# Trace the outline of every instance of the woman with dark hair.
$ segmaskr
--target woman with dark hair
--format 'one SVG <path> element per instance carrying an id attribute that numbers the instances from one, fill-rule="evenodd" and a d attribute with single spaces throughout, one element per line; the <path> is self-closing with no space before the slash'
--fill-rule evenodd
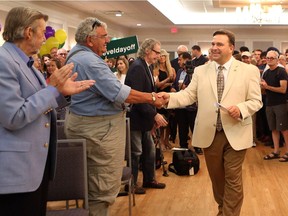
<path id="1" fill-rule="evenodd" d="M 48 85 L 50 81 L 50 79 L 49 79 L 53 72 L 56 70 L 61 68 L 61 62 L 57 59 L 50 59 L 49 63 L 47 65 L 47 76 L 46 81 Z"/>

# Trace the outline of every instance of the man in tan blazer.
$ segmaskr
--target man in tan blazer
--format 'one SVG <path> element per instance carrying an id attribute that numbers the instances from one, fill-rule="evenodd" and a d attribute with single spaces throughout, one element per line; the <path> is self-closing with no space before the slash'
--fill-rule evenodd
<path id="1" fill-rule="evenodd" d="M 226 216 L 236 216 L 240 214 L 243 198 L 242 173 L 242 166 L 247 148 L 251 147 L 253 142 L 252 137 L 252 121 L 251 116 L 262 107 L 260 87 L 259 84 L 259 71 L 255 66 L 246 64 L 234 59 L 232 56 L 235 44 L 235 37 L 232 32 L 225 30 L 218 30 L 213 35 L 212 47 L 211 49 L 213 61 L 196 68 L 191 83 L 186 89 L 176 93 L 159 93 L 157 97 L 163 97 L 168 103 L 167 109 L 179 107 L 183 107 L 198 102 L 198 110 L 193 133 L 193 145 L 204 149 L 205 158 L 210 178 L 212 182 L 214 197 L 218 204 L 219 212 L 217 215 Z M 222 96 L 218 96 L 217 77 L 220 71 L 219 66 L 223 66 L 222 70 L 222 82 L 224 78 L 224 90 Z M 224 108 L 220 109 L 217 103 L 221 104 Z"/>

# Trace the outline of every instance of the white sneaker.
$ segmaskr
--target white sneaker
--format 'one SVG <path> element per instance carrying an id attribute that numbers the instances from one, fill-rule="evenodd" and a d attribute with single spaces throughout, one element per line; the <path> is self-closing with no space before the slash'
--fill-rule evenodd
<path id="1" fill-rule="evenodd" d="M 252 147 L 256 147 L 256 142 L 253 141 L 252 146 Z"/>

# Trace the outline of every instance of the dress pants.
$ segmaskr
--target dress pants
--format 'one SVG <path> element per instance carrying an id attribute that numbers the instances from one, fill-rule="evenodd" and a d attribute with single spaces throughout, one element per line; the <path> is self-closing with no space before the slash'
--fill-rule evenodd
<path id="1" fill-rule="evenodd" d="M 143 179 L 143 183 L 147 183 L 152 181 L 155 180 L 155 145 L 152 138 L 151 133 L 150 131 L 144 131 L 146 132 L 138 131 L 131 131 L 130 135 L 131 137 L 131 144 L 132 172 L 134 177 L 134 181 L 136 184 L 138 179 L 138 175 L 140 156 L 142 155 L 141 159 L 142 165 Z"/>
<path id="2" fill-rule="evenodd" d="M 3 216 L 45 216 L 46 214 L 47 197 L 48 193 L 49 175 L 49 162 L 46 162 L 46 165 L 43 178 L 41 183 L 37 190 L 32 192 L 21 193 L 9 194 L 0 194 L 0 215 Z"/>
<path id="3" fill-rule="evenodd" d="M 238 151 L 234 150 L 229 143 L 223 130 L 220 132 L 216 132 L 215 137 L 212 143 L 208 148 L 204 148 L 204 153 L 207 167 L 212 184 L 213 192 L 215 200 L 218 204 L 219 211 L 218 216 L 239 216 L 241 209 L 243 201 L 242 167 L 247 149 Z"/>

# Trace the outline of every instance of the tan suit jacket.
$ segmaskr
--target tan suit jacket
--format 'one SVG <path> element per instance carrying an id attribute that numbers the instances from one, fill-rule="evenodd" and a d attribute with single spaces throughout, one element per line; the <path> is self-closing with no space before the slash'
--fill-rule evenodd
<path id="1" fill-rule="evenodd" d="M 252 128 L 252 120 L 251 116 L 262 107 L 261 94 L 259 82 L 260 76 L 258 68 L 250 64 L 243 63 L 233 58 L 233 59 L 227 78 L 222 98 L 220 103 L 226 107 L 237 105 L 241 112 L 242 120 L 236 120 L 226 113 L 221 110 L 221 116 L 223 129 L 229 142 L 233 149 L 240 150 L 248 148 L 252 146 L 253 139 Z M 215 135 L 216 129 L 217 114 L 218 110 L 214 104 L 218 101 L 217 90 L 217 75 L 215 62 L 211 62 L 196 68 L 195 69 L 192 80 L 188 87 L 184 90 L 177 93 L 171 93 L 169 102 L 167 108 L 173 108 L 186 106 L 192 104 L 196 101 L 198 102 L 198 110 L 193 133 L 193 146 L 198 147 L 205 148 L 211 145 Z"/>

